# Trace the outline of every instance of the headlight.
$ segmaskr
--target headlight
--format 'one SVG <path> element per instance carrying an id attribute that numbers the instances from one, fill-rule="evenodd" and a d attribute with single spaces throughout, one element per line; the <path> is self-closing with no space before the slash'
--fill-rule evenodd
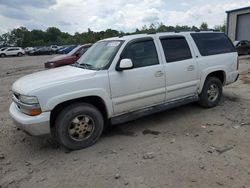
<path id="1" fill-rule="evenodd" d="M 20 111 L 27 115 L 34 116 L 38 115 L 42 113 L 42 111 L 40 107 L 39 102 L 37 98 L 38 97 L 32 96 L 28 96 L 22 95 L 15 93 L 13 95 L 13 100 L 16 104 Z"/>
<path id="2" fill-rule="evenodd" d="M 38 104 L 39 103 L 37 98 L 33 96 L 29 96 L 21 95 L 19 97 L 20 102 L 21 102 L 25 104 Z"/>

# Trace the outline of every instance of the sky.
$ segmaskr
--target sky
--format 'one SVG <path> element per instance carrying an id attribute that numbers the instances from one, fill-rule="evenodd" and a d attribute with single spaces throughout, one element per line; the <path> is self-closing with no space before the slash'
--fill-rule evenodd
<path id="1" fill-rule="evenodd" d="M 95 31 L 105 30 L 109 28 L 127 32 L 135 31 L 136 28 L 142 28 L 143 25 L 149 25 L 152 23 L 156 25 L 162 22 L 166 25 L 180 25 L 199 26 L 203 22 L 207 22 L 212 29 L 215 25 L 221 25 L 226 19 L 226 15 L 225 11 L 243 7 L 250 6 L 250 0 L 0 0 L 0 34 L 2 34 L 20 26 L 24 26 L 30 30 L 35 29 L 40 29 L 45 30 L 49 27 L 57 27 L 62 31 L 68 32 L 73 35 L 76 32 L 82 32 L 87 31 L 88 28 Z"/>

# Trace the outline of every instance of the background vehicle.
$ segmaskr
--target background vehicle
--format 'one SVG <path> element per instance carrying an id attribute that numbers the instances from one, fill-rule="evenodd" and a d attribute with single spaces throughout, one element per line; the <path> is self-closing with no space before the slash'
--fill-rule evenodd
<path id="1" fill-rule="evenodd" d="M 246 55 L 250 54 L 250 42 L 246 40 L 242 41 L 237 41 L 233 44 L 236 46 L 237 51 L 239 55 Z"/>
<path id="2" fill-rule="evenodd" d="M 0 52 L 5 50 L 9 47 L 4 47 L 0 49 Z"/>
<path id="3" fill-rule="evenodd" d="M 67 46 L 57 51 L 59 52 L 56 53 L 61 54 L 67 54 L 68 53 L 76 47 L 78 45 L 69 45 L 71 46 Z"/>
<path id="4" fill-rule="evenodd" d="M 32 50 L 29 52 L 28 51 L 28 55 L 52 55 L 54 53 L 52 49 L 49 47 L 43 46 L 45 47 L 37 47 Z"/>
<path id="5" fill-rule="evenodd" d="M 50 47 L 55 54 L 59 48 L 57 45 L 51 45 Z"/>
<path id="6" fill-rule="evenodd" d="M 44 64 L 45 66 L 45 68 L 53 68 L 66 65 L 72 64 L 76 62 L 92 45 L 93 44 L 86 44 L 84 45 L 80 45 L 73 49 L 72 51 L 65 55 L 60 55 L 53 58 L 49 61 Z"/>
<path id="7" fill-rule="evenodd" d="M 27 47 L 23 50 L 25 50 L 25 54 L 26 52 L 27 54 L 35 48 L 31 47 Z"/>
<path id="8" fill-rule="evenodd" d="M 136 119 L 143 116 L 182 105 L 192 102 L 198 102 L 203 108 L 211 108 L 218 105 L 223 92 L 223 86 L 236 82 L 239 76 L 238 68 L 238 55 L 234 46 L 230 40 L 224 33 L 214 32 L 183 32 L 178 33 L 165 33 L 132 35 L 101 40 L 95 44 L 73 65 L 40 72 L 24 77 L 15 82 L 12 87 L 13 95 L 13 102 L 10 107 L 10 114 L 19 128 L 33 135 L 51 134 L 62 146 L 72 150 L 88 147 L 96 142 L 102 133 L 105 121 L 117 124 Z"/>
<path id="9" fill-rule="evenodd" d="M 11 56 L 21 56 L 25 55 L 25 52 L 22 48 L 18 47 L 9 47 L 4 50 L 0 52 L 0 57 Z"/>

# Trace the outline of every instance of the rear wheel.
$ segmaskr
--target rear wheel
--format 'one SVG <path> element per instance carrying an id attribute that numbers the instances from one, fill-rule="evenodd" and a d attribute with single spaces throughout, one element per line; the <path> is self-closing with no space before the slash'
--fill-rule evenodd
<path id="1" fill-rule="evenodd" d="M 56 139 L 61 145 L 70 150 L 76 150 L 88 147 L 94 144 L 99 138 L 102 133 L 103 129 L 104 123 L 103 117 L 99 110 L 94 106 L 90 104 L 86 103 L 76 103 L 67 107 L 63 110 L 61 112 L 58 116 L 56 120 L 55 127 L 55 133 Z"/>
<path id="2" fill-rule="evenodd" d="M 0 53 L 0 57 L 5 57 L 6 55 L 2 53 L 1 55 Z"/>
<path id="3" fill-rule="evenodd" d="M 220 80 L 218 78 L 214 77 L 208 77 L 205 82 L 203 88 L 203 89 L 200 95 L 200 99 L 199 104 L 203 107 L 207 108 L 211 108 L 217 106 L 221 98 L 223 89 L 222 88 L 222 84 Z"/>

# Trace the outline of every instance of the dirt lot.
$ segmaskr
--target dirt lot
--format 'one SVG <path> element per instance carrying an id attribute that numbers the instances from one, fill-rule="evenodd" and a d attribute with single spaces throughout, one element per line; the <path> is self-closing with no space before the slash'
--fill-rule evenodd
<path id="1" fill-rule="evenodd" d="M 21 76 L 43 69 L 43 63 L 52 56 L 43 56 L 39 57 L 0 58 L 0 187 L 95 187 L 99 188 L 122 187 L 142 188 L 147 187 L 203 187 L 226 187 L 245 188 L 250 187 L 250 87 L 250 56 L 241 58 L 241 73 L 240 80 L 235 84 L 228 86 L 224 89 L 224 96 L 219 106 L 213 109 L 202 109 L 196 104 L 191 104 L 114 127 L 104 134 L 96 145 L 86 149 L 69 153 L 48 143 L 49 137 L 33 138 L 16 129 L 8 113 L 8 108 L 11 102 L 11 94 L 10 89 L 13 82 Z"/>

